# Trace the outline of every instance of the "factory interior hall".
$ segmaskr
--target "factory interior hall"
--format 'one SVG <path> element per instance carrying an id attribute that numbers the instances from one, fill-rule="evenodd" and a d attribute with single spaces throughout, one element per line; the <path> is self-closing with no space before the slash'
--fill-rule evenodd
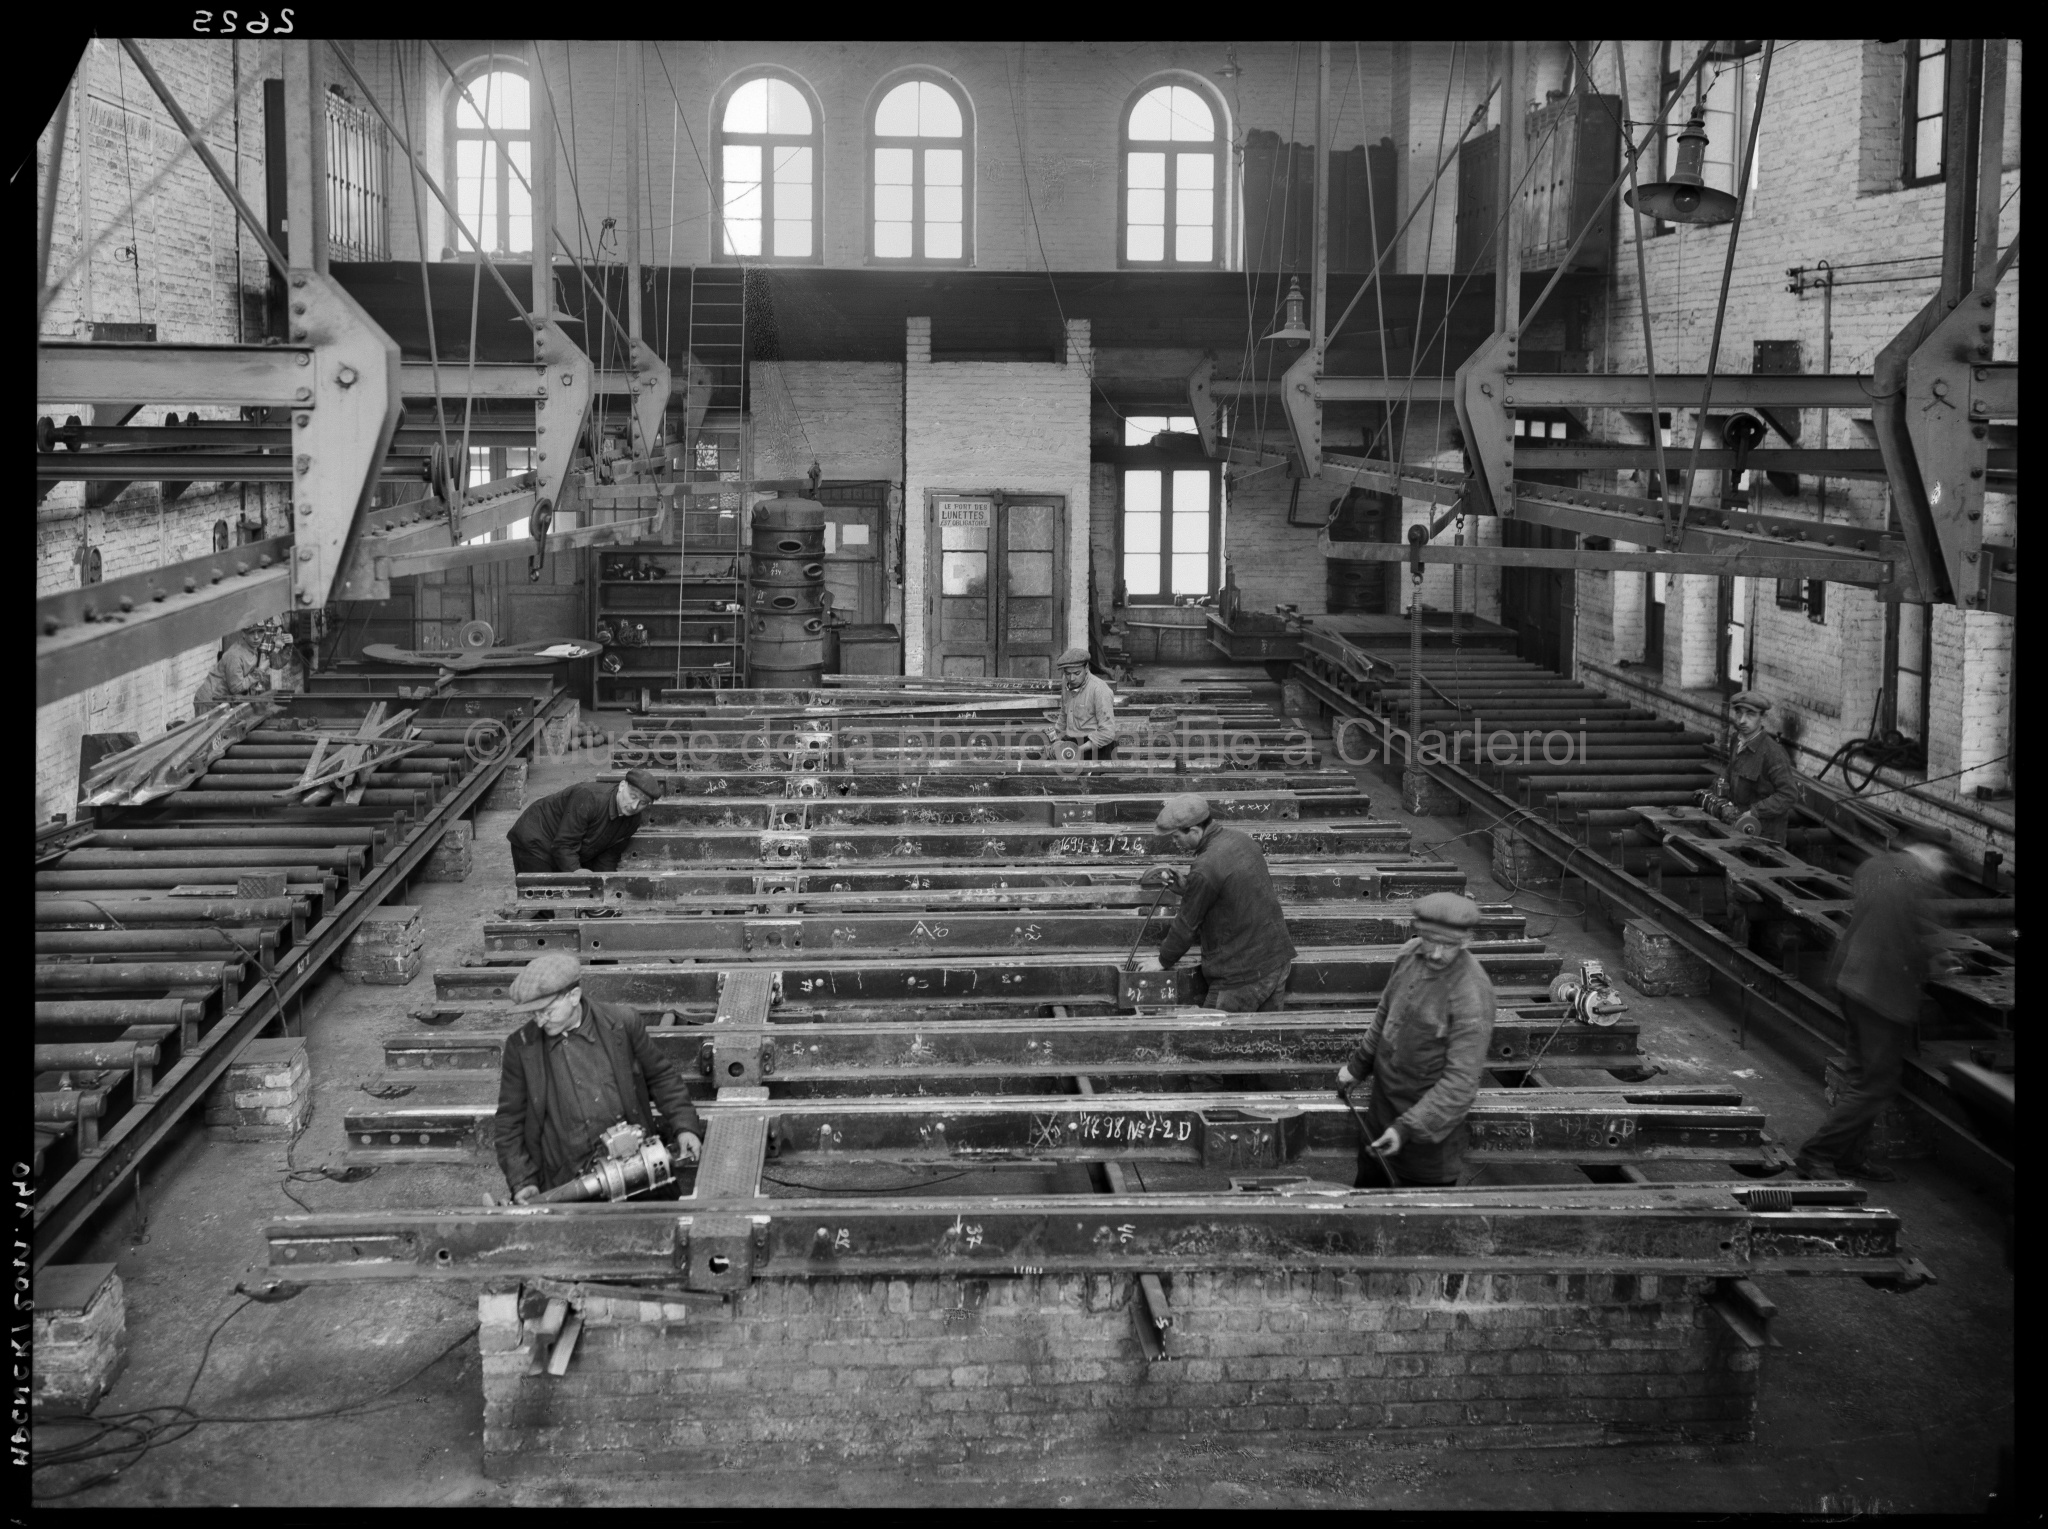
<path id="1" fill-rule="evenodd" d="M 38 282 L 33 1120 L 16 1147 L 14 1462 L 50 1507 L 1289 1508 L 1813 1515 L 2014 1512 L 2017 327 L 2021 50 L 2019 39 L 1085 42 L 314 39 L 286 13 L 203 13 L 190 33 L 74 40 L 32 94 Z"/>

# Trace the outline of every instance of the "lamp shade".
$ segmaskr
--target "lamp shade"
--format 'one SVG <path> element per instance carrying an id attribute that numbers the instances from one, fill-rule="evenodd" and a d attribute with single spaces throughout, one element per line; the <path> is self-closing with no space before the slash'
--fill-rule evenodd
<path id="1" fill-rule="evenodd" d="M 1711 225 L 1731 222 L 1739 207 L 1735 196 L 1706 186 L 1700 173 L 1709 139 L 1705 131 L 1703 108 L 1697 104 L 1686 127 L 1678 137 L 1678 162 L 1670 181 L 1653 183 L 1625 193 L 1623 198 L 1634 210 L 1674 224 Z"/>
<path id="2" fill-rule="evenodd" d="M 1313 338 L 1305 326 L 1304 319 L 1305 300 L 1297 278 L 1293 278 L 1283 302 L 1283 321 L 1281 327 L 1264 337 L 1265 341 L 1280 341 L 1305 344 Z"/>

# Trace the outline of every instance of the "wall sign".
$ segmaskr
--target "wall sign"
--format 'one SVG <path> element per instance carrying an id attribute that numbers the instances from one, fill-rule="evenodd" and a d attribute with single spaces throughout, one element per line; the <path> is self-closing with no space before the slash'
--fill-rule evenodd
<path id="1" fill-rule="evenodd" d="M 985 501 L 952 501 L 942 500 L 938 502 L 939 522 L 942 527 L 954 526 L 987 528 L 991 523 L 991 505 Z"/>

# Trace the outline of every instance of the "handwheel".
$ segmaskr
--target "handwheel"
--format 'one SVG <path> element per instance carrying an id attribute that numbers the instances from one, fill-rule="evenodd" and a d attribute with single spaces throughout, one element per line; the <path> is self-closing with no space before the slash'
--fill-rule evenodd
<path id="1" fill-rule="evenodd" d="M 494 630 L 488 621 L 477 619 L 465 623 L 458 631 L 458 646 L 468 650 L 480 650 L 492 647 L 494 640 Z"/>

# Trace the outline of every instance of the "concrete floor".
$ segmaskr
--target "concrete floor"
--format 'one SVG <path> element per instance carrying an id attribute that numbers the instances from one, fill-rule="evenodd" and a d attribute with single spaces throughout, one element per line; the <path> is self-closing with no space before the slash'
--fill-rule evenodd
<path id="1" fill-rule="evenodd" d="M 407 989 L 325 983 L 306 1013 L 315 1093 L 312 1123 L 293 1147 L 227 1143 L 195 1127 L 146 1167 L 141 1199 L 124 1198 L 68 1257 L 116 1264 L 126 1287 L 130 1358 L 98 1418 L 186 1402 L 206 1423 L 144 1451 L 35 1472 L 36 1494 L 63 1506 L 530 1506 L 609 1505 L 958 1507 L 965 1487 L 986 1505 L 1146 1509 L 1300 1507 L 1818 1513 L 1981 1511 L 1992 1485 L 1996 1450 L 2013 1439 L 2013 1292 L 2003 1212 L 1931 1162 L 1905 1163 L 1906 1182 L 1873 1188 L 1872 1201 L 1901 1213 L 1908 1243 L 1940 1283 L 1900 1297 L 1848 1280 L 1765 1281 L 1779 1308 L 1751 1447 L 1473 1451 L 1271 1440 L 1227 1449 L 1206 1438 L 1167 1439 L 1092 1456 L 900 1470 L 841 1466 L 497 1485 L 480 1475 L 482 1403 L 471 1286 L 424 1284 L 312 1286 L 278 1305 L 246 1301 L 235 1286 L 268 1282 L 261 1226 L 304 1205 L 319 1211 L 476 1203 L 503 1186 L 494 1167 L 388 1168 L 357 1182 L 338 1181 L 342 1113 L 360 1088 L 381 1078 L 383 1037 L 412 1027 L 406 1011 L 432 999 L 432 970 L 455 964 L 511 890 L 507 812 L 478 816 L 474 872 L 466 883 L 417 887 L 428 931 L 425 970 Z M 1822 1091 L 1753 1030 L 1739 1049 L 1734 1017 L 1712 1002 L 1629 995 L 1645 1053 L 1667 1068 L 1656 1083 L 1738 1081 L 1785 1142 L 1797 1144 L 1824 1114 Z M 1363 771 L 1377 816 L 1403 822 L 1467 871 L 1475 896 L 1501 899 L 1473 822 L 1409 817 L 1384 779 Z M 1619 933 L 1526 895 L 1531 930 L 1568 958 L 1595 954 L 1619 970 Z M 550 791 L 603 768 L 602 750 L 535 764 L 528 792 Z M 38 1427 L 38 1450 L 84 1437 L 77 1425 Z M 57 1498 L 117 1467 L 109 1480 Z"/>

